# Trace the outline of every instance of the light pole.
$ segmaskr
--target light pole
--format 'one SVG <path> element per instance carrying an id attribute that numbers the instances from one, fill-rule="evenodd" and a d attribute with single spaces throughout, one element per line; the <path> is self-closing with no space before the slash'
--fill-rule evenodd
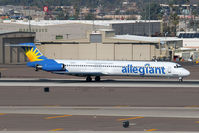
<path id="1" fill-rule="evenodd" d="M 93 21 L 93 28 L 92 26 L 93 29 L 91 30 L 95 31 L 95 25 L 94 20 L 95 22 L 94 13 L 94 1 L 92 1 L 92 3 L 91 7 L 92 5 L 91 10 L 92 15 L 93 19 L 92 17 Z"/>
<path id="2" fill-rule="evenodd" d="M 28 16 L 29 22 L 29 32 L 31 32 L 31 28 L 30 19 L 30 4 L 31 0 L 28 0 L 29 12 L 29 18 Z"/>
<path id="3" fill-rule="evenodd" d="M 151 37 L 151 25 L 150 20 L 151 18 L 150 19 L 151 15 L 150 11 L 151 9 L 151 4 L 150 6 L 151 1 L 149 0 L 149 37 Z"/>

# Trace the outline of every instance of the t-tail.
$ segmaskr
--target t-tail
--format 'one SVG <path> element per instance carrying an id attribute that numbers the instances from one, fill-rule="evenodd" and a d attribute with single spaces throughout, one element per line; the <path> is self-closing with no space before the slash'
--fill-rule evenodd
<path id="1" fill-rule="evenodd" d="M 36 71 L 41 70 L 39 69 L 46 71 L 66 71 L 65 66 L 64 64 L 57 63 L 55 60 L 51 59 L 49 59 L 42 54 L 37 48 L 34 43 L 20 43 L 22 44 L 10 45 L 11 46 L 15 46 L 22 47 L 23 51 L 24 49 L 25 54 L 29 60 L 29 63 L 28 61 L 27 66 L 32 67 L 34 67 Z"/>

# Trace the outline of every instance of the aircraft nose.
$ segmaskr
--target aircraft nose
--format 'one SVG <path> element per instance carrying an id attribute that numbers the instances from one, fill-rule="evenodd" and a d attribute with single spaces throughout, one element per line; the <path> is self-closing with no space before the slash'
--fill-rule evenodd
<path id="1" fill-rule="evenodd" d="M 190 74 L 190 72 L 188 70 L 184 69 L 183 74 L 183 76 L 189 76 Z"/>

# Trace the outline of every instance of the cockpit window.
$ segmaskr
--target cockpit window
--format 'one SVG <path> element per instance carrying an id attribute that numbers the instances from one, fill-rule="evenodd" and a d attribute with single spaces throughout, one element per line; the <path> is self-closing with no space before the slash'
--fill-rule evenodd
<path id="1" fill-rule="evenodd" d="M 182 66 L 178 64 L 177 63 L 175 67 L 174 65 L 174 68 L 182 68 Z"/>

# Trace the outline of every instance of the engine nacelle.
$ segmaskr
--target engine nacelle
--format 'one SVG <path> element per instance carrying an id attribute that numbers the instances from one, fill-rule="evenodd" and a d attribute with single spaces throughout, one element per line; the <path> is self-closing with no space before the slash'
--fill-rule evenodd
<path id="1" fill-rule="evenodd" d="M 42 70 L 47 71 L 61 71 L 65 70 L 65 65 L 63 64 L 49 64 L 42 66 Z"/>

